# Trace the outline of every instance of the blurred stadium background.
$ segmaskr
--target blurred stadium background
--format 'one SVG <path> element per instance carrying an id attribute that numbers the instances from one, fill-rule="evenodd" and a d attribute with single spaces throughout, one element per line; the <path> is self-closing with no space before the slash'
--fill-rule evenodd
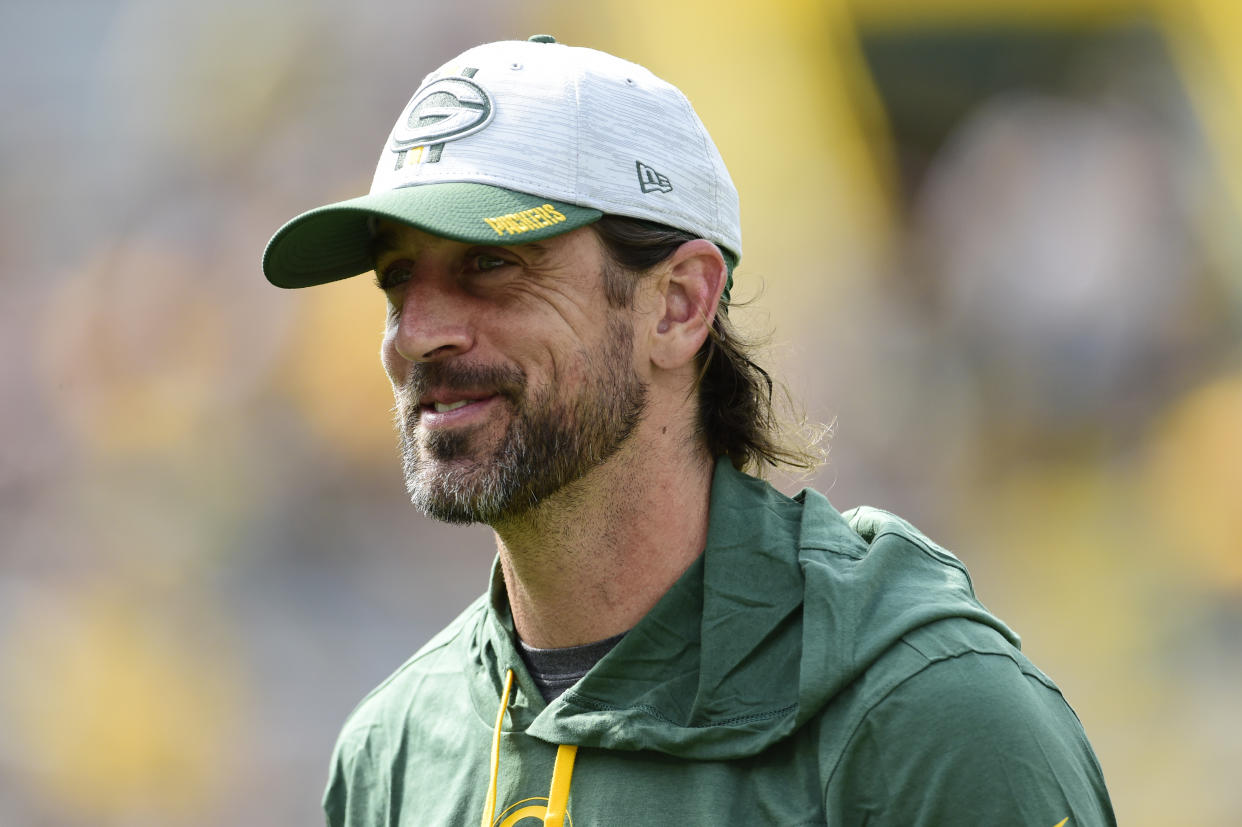
<path id="1" fill-rule="evenodd" d="M 1091 734 L 1124 825 L 1242 824 L 1242 145 L 1242 7 L 1231 0 L 786 0 L 732 5 L 693 0 L 330 3 L 325 0 L 1 0 L 0 5 L 0 207 L 0 350 L 0 826 L 319 824 L 318 804 L 334 734 L 350 707 L 481 589 L 493 551 L 486 529 L 449 530 L 412 513 L 401 493 L 384 378 L 376 356 L 383 310 L 365 278 L 306 292 L 281 292 L 263 282 L 258 259 L 271 232 L 299 210 L 365 191 L 383 138 L 424 72 L 471 44 L 546 32 L 638 60 L 685 89 L 714 134 L 742 192 L 747 249 L 737 292 L 759 300 L 738 314 L 754 330 L 774 330 L 770 360 L 816 420 L 836 422 L 829 463 L 812 481 L 841 508 L 869 502 L 904 514 L 967 561 L 982 599 L 1024 636 L 1028 653 L 1060 683 Z"/>

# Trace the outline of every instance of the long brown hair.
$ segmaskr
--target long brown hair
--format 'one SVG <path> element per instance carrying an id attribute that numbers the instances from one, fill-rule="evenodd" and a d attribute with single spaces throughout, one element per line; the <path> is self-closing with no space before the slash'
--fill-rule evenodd
<path id="1" fill-rule="evenodd" d="M 713 457 L 727 456 L 735 467 L 753 472 L 782 465 L 809 472 L 823 461 L 824 453 L 817 445 L 822 434 L 807 436 L 808 428 L 800 420 L 795 428 L 787 428 L 775 409 L 774 396 L 779 393 L 787 403 L 790 397 L 752 357 L 757 345 L 743 338 L 729 319 L 727 297 L 718 309 L 708 336 L 698 353 L 698 428 Z M 649 221 L 607 214 L 592 226 L 614 266 L 607 269 L 605 287 L 609 302 L 617 308 L 631 305 L 637 278 L 673 254 L 681 245 L 698 237 L 690 233 Z M 731 275 L 734 263 L 733 255 L 722 250 Z M 791 434 L 796 433 L 806 439 L 796 440 Z"/>

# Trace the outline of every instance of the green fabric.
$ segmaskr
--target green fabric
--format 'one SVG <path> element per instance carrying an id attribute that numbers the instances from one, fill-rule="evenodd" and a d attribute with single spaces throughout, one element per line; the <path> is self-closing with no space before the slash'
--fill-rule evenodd
<path id="1" fill-rule="evenodd" d="M 271 284 L 284 288 L 302 288 L 344 279 L 371 271 L 374 265 L 370 252 L 372 218 L 385 218 L 409 224 L 432 234 L 468 243 L 509 245 L 543 240 L 598 221 L 604 214 L 600 211 L 483 184 L 469 183 L 442 183 L 413 186 L 367 195 L 310 210 L 285 223 L 270 239 L 261 261 L 265 275 Z M 500 235 L 484 219 L 518 214 L 547 204 L 553 206 L 567 220 L 513 235 Z M 719 305 L 727 312 L 738 256 L 720 246 L 726 266 L 726 282 Z"/>
<path id="2" fill-rule="evenodd" d="M 437 183 L 412 186 L 367 195 L 311 210 L 287 222 L 269 241 L 263 257 L 263 270 L 273 285 L 289 288 L 306 287 L 355 276 L 373 269 L 369 248 L 372 236 L 369 221 L 373 216 L 407 223 L 432 234 L 464 242 L 484 244 L 518 244 L 546 239 L 591 223 L 602 217 L 602 212 L 492 186 L 474 183 Z M 516 215 L 547 205 L 554 207 L 566 220 L 535 228 L 527 223 L 519 234 L 501 234 L 487 223 L 486 219 Z"/>
<path id="3" fill-rule="evenodd" d="M 489 779 L 490 740 L 506 668 L 518 676 L 502 739 L 497 815 L 519 802 L 547 797 L 557 743 L 579 744 L 568 815 L 575 825 L 716 824 L 763 825 L 920 825 L 957 824 L 1106 825 L 1115 823 L 1098 765 L 1076 717 L 1053 684 L 1018 651 L 1018 638 L 977 601 L 964 566 L 906 523 L 874 508 L 838 514 L 820 494 L 807 490 L 792 500 L 721 461 L 715 471 L 707 549 L 645 618 L 573 688 L 546 706 L 518 656 L 498 568 L 489 595 L 477 601 L 353 711 L 339 740 L 324 804 L 330 826 L 477 824 Z"/>

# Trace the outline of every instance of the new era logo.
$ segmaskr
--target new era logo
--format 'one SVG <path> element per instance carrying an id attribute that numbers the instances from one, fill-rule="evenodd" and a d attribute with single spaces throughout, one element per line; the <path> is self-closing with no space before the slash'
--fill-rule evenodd
<path id="1" fill-rule="evenodd" d="M 649 193 L 658 191 L 665 193 L 670 192 L 673 188 L 668 178 L 640 161 L 636 161 L 637 174 L 642 192 Z"/>

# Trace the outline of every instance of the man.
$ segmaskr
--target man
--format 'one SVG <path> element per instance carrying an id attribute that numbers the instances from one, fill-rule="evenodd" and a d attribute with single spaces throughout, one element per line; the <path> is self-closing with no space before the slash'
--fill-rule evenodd
<path id="1" fill-rule="evenodd" d="M 370 195 L 300 215 L 275 234 L 264 256 L 265 273 L 277 286 L 302 287 L 374 270 L 389 307 L 382 357 L 396 396 L 406 481 L 414 504 L 443 521 L 490 524 L 500 549 L 489 590 L 353 711 L 338 743 L 324 805 L 331 825 L 930 824 L 1113 824 L 1101 773 L 1080 725 L 1053 684 L 1018 652 L 1016 636 L 976 600 L 962 564 L 896 517 L 869 508 L 839 514 L 813 490 L 790 500 L 740 469 L 807 459 L 775 434 L 768 376 L 752 362 L 728 324 L 728 292 L 741 249 L 738 198 L 721 158 L 684 95 L 637 64 L 540 37 L 473 48 L 425 78 L 384 146 Z"/>

